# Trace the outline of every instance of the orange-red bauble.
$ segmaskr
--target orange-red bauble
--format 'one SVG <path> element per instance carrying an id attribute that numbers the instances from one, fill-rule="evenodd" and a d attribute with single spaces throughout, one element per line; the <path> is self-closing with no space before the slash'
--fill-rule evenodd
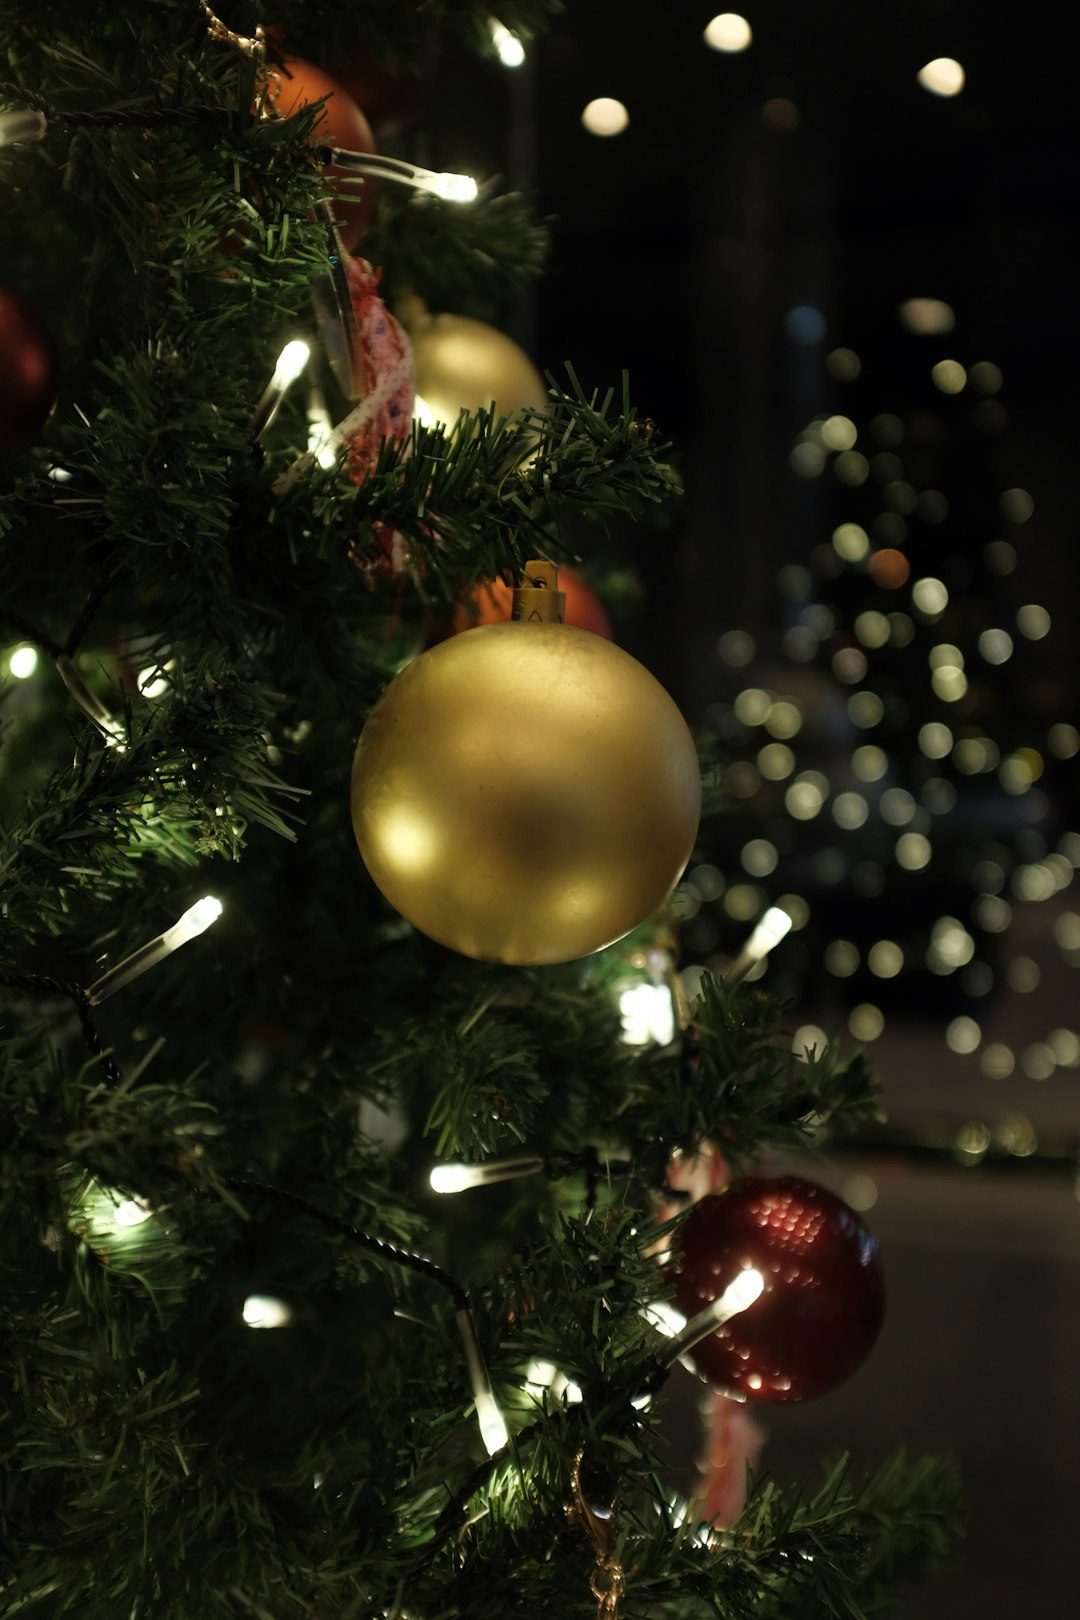
<path id="1" fill-rule="evenodd" d="M 559 588 L 565 595 L 564 624 L 586 630 L 610 640 L 614 639 L 610 619 L 600 599 L 579 573 L 569 566 L 560 565 L 558 574 Z M 478 625 L 500 622 L 510 618 L 514 588 L 495 578 L 481 583 L 474 590 L 467 601 L 459 604 L 454 613 L 453 629 L 456 633 Z"/>
<path id="2" fill-rule="evenodd" d="M 397 136 L 413 122 L 432 88 L 438 67 L 438 53 L 434 48 L 417 45 L 409 51 L 407 60 L 394 61 L 360 50 L 350 60 L 335 64 L 335 74 L 343 87 L 364 110 L 371 124 L 380 136 Z"/>
<path id="3" fill-rule="evenodd" d="M 47 418 L 55 401 L 57 389 L 57 363 L 55 349 L 49 333 L 31 306 L 11 287 L 0 284 L 0 454 L 13 453 L 23 448 L 32 440 Z"/>
<path id="4" fill-rule="evenodd" d="M 286 118 L 311 103 L 326 97 L 325 106 L 315 123 L 313 138 L 317 143 L 362 153 L 373 153 L 376 149 L 375 140 L 367 118 L 349 94 L 323 70 L 302 58 L 285 55 L 277 67 L 280 89 L 274 104 L 278 112 Z M 376 199 L 376 182 L 369 177 L 359 177 L 336 165 L 328 165 L 325 172 L 331 179 L 344 181 L 333 201 L 333 208 L 345 247 L 351 251 L 358 245 L 371 219 Z"/>

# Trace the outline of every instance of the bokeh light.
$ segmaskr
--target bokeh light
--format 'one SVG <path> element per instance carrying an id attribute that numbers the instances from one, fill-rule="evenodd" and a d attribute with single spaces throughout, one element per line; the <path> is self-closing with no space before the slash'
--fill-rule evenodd
<path id="1" fill-rule="evenodd" d="M 848 347 L 839 347 L 830 351 L 826 358 L 826 368 L 829 374 L 835 381 L 850 382 L 856 380 L 861 371 L 861 362 L 857 353 Z"/>
<path id="2" fill-rule="evenodd" d="M 713 17 L 705 27 L 703 37 L 706 44 L 714 50 L 725 53 L 738 53 L 748 48 L 752 41 L 752 30 L 748 21 L 737 13 L 724 13 Z"/>
<path id="3" fill-rule="evenodd" d="M 1018 487 L 1004 491 L 999 500 L 999 506 L 1002 514 L 1008 521 L 1019 524 L 1029 521 L 1034 512 L 1034 501 L 1029 492 Z"/>
<path id="4" fill-rule="evenodd" d="M 622 133 L 628 126 L 630 120 L 627 108 L 621 101 L 610 97 L 600 97 L 592 100 L 586 105 L 581 114 L 581 122 L 589 133 L 602 137 L 611 137 Z"/>
<path id="5" fill-rule="evenodd" d="M 738 629 L 732 629 L 720 636 L 717 646 L 718 653 L 723 662 L 734 668 L 744 667 L 752 661 L 756 650 L 753 638 L 745 631 Z"/>
<path id="6" fill-rule="evenodd" d="M 999 628 L 990 628 L 981 632 L 978 638 L 978 650 L 985 661 L 993 665 L 999 665 L 1007 661 L 1013 652 L 1013 640 L 1007 631 Z"/>
<path id="7" fill-rule="evenodd" d="M 756 838 L 744 845 L 740 853 L 740 861 L 745 871 L 753 877 L 765 877 L 775 870 L 778 863 L 778 853 L 774 845 L 766 839 Z"/>
<path id="8" fill-rule="evenodd" d="M 955 323 L 955 313 L 947 303 L 939 299 L 927 297 L 914 297 L 906 300 L 899 306 L 898 313 L 901 324 L 911 332 L 924 335 L 941 334 L 951 331 Z"/>
<path id="9" fill-rule="evenodd" d="M 1017 612 L 1017 626 L 1023 636 L 1031 640 L 1040 640 L 1048 634 L 1051 627 L 1051 617 L 1046 608 L 1039 604 L 1032 603 L 1022 606 Z"/>
<path id="10" fill-rule="evenodd" d="M 792 1040 L 792 1051 L 801 1056 L 813 1053 L 820 1057 L 828 1043 L 825 1032 L 818 1025 L 806 1024 L 797 1029 Z"/>
<path id="11" fill-rule="evenodd" d="M 1050 752 L 1060 759 L 1066 759 L 1074 757 L 1080 749 L 1080 731 L 1073 725 L 1063 722 L 1057 722 L 1050 727 L 1047 736 L 1047 745 Z"/>
<path id="12" fill-rule="evenodd" d="M 983 549 L 983 559 L 989 571 L 1004 578 L 1015 570 L 1018 559 L 1016 549 L 1006 540 L 997 539 L 988 543 Z"/>
<path id="13" fill-rule="evenodd" d="M 837 939 L 830 942 L 824 953 L 824 963 L 827 972 L 836 977 L 848 977 L 855 973 L 859 965 L 860 954 L 857 948 L 852 942 L 845 939 Z"/>
<path id="14" fill-rule="evenodd" d="M 868 567 L 870 575 L 874 582 L 882 588 L 890 590 L 898 589 L 904 585 L 910 576 L 910 564 L 902 552 L 893 548 L 886 548 L 876 552 L 871 556 Z"/>
<path id="15" fill-rule="evenodd" d="M 915 871 L 925 868 L 929 863 L 932 853 L 932 846 L 925 836 L 916 832 L 908 832 L 901 835 L 895 846 L 895 854 L 898 864 L 906 870 Z"/>
<path id="16" fill-rule="evenodd" d="M 865 691 L 854 694 L 848 701 L 847 712 L 852 723 L 862 729 L 871 729 L 880 724 L 884 716 L 884 703 L 876 692 Z"/>
<path id="17" fill-rule="evenodd" d="M 825 801 L 827 786 L 823 790 L 815 774 L 806 773 L 789 786 L 785 794 L 785 806 L 790 816 L 797 820 L 811 820 L 819 814 Z"/>
<path id="18" fill-rule="evenodd" d="M 1001 388 L 1003 384 L 1003 374 L 997 365 L 988 361 L 981 361 L 975 363 L 970 369 L 970 380 L 975 387 L 985 394 L 996 394 Z"/>
<path id="19" fill-rule="evenodd" d="M 921 727 L 918 734 L 918 745 L 920 750 L 927 758 L 936 759 L 944 758 L 951 752 L 953 745 L 953 734 L 948 726 L 940 722 L 928 722 Z"/>
<path id="20" fill-rule="evenodd" d="M 846 561 L 856 562 L 865 557 L 870 548 L 869 538 L 862 527 L 854 523 L 843 523 L 835 529 L 832 538 L 832 544 L 838 555 Z"/>
<path id="21" fill-rule="evenodd" d="M 884 1016 L 878 1007 L 870 1003 L 861 1003 L 852 1009 L 848 1021 L 849 1030 L 855 1039 L 861 1041 L 870 1041 L 878 1038 L 884 1030 Z"/>
<path id="22" fill-rule="evenodd" d="M 863 645 L 873 649 L 879 648 L 887 643 L 890 636 L 890 624 L 887 616 L 876 610 L 866 610 L 857 615 L 853 627 L 856 635 Z"/>
<path id="23" fill-rule="evenodd" d="M 965 368 L 958 362 L 952 359 L 944 359 L 934 364 L 931 370 L 931 377 L 935 386 L 944 393 L 952 395 L 962 392 L 967 382 L 967 374 Z"/>
<path id="24" fill-rule="evenodd" d="M 852 753 L 852 767 L 857 777 L 863 782 L 877 782 L 887 773 L 889 761 L 885 751 L 876 745 L 861 745 Z"/>
<path id="25" fill-rule="evenodd" d="M 861 794 L 851 791 L 845 791 L 837 795 L 832 806 L 833 819 L 839 827 L 845 830 L 854 830 L 864 825 L 869 815 L 869 807 L 867 801 Z"/>
<path id="26" fill-rule="evenodd" d="M 895 941 L 883 939 L 876 942 L 871 946 L 867 956 L 867 962 L 871 972 L 877 977 L 890 978 L 900 973 L 904 964 L 904 954 L 901 948 Z"/>
<path id="27" fill-rule="evenodd" d="M 1011 959 L 1006 968 L 1006 981 L 1010 989 L 1021 994 L 1031 993 L 1037 988 L 1041 980 L 1041 973 L 1037 963 L 1030 957 L 1021 955 Z"/>
<path id="28" fill-rule="evenodd" d="M 912 587 L 912 603 L 921 616 L 930 621 L 939 617 L 948 605 L 949 593 L 941 580 L 930 576 L 926 576 L 917 580 Z"/>
<path id="29" fill-rule="evenodd" d="M 821 425 L 820 430 L 821 439 L 827 448 L 834 451 L 845 451 L 853 448 L 857 441 L 857 430 L 850 418 L 842 415 L 829 416 Z"/>
<path id="30" fill-rule="evenodd" d="M 1011 1049 L 1003 1042 L 994 1042 L 987 1046 L 981 1055 L 980 1066 L 982 1073 L 989 1079 L 1004 1079 L 1009 1077 L 1015 1069 L 1015 1058 Z"/>
<path id="31" fill-rule="evenodd" d="M 966 77 L 963 67 L 957 60 L 947 57 L 939 57 L 928 62 L 917 72 L 917 80 L 922 87 L 935 96 L 944 97 L 951 97 L 959 94 L 964 88 Z"/>
<path id="32" fill-rule="evenodd" d="M 981 1027 L 971 1016 L 961 1015 L 951 1021 L 946 1030 L 946 1043 L 950 1050 L 958 1054 L 969 1054 L 977 1050 L 982 1038 Z"/>

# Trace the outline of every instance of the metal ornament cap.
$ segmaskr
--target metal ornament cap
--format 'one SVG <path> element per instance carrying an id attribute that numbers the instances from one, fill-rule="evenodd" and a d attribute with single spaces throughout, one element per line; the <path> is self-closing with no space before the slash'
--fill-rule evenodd
<path id="1" fill-rule="evenodd" d="M 692 853 L 700 814 L 701 776 L 694 742 L 672 697 L 638 661 L 603 637 L 558 623 L 510 622 L 466 630 L 420 655 L 396 677 L 373 709 L 358 743 L 352 773 L 352 818 L 361 855 L 376 885 L 391 904 L 421 932 L 468 957 L 517 965 L 551 964 L 588 955 L 621 938 L 664 903 Z"/>

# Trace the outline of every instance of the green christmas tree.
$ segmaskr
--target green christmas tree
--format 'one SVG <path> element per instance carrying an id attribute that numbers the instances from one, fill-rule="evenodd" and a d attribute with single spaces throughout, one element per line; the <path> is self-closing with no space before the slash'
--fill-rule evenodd
<path id="1" fill-rule="evenodd" d="M 339 70 L 362 57 L 404 83 L 443 29 L 493 47 L 485 5 L 284 3 L 219 17 L 195 0 L 85 7 L 70 0 L 11 0 L 3 15 L 3 489 L 0 618 L 6 644 L 0 853 L 0 1276 L 0 1614 L 113 1620 L 542 1614 L 867 1615 L 941 1558 L 955 1519 L 955 1483 L 946 1464 L 896 1460 L 865 1481 L 836 1464 L 805 1486 L 758 1480 L 733 1524 L 705 1524 L 672 1492 L 663 1385 L 676 1351 L 656 1310 L 672 1293 L 663 1255 L 680 1241 L 670 1160 L 715 1142 L 736 1170 L 874 1111 L 874 1089 L 860 1056 L 793 1057 L 768 996 L 709 978 L 677 1034 L 635 1045 L 624 1039 L 619 995 L 670 981 L 673 939 L 663 912 L 611 949 L 547 967 L 477 961 L 432 942 L 389 907 L 359 859 L 348 810 L 348 767 L 372 706 L 479 581 L 561 555 L 560 520 L 638 513 L 676 488 L 661 443 L 621 392 L 587 396 L 568 372 L 543 411 L 481 411 L 450 426 L 393 421 L 379 340 L 395 336 L 388 304 L 411 293 L 436 313 L 497 306 L 517 277 L 537 269 L 543 242 L 521 202 L 483 185 L 474 201 L 402 158 L 330 177 L 320 100 L 284 115 L 279 85 L 297 56 Z M 377 285 L 330 224 L 379 172 L 379 211 L 362 250 L 385 274 Z M 504 5 L 502 32 L 526 42 L 549 5 Z M 450 1195 L 458 1160 L 488 1184 Z"/>

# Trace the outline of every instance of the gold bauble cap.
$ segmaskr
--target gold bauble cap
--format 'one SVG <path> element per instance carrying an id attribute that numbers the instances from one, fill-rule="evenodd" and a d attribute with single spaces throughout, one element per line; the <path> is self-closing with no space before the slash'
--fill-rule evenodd
<path id="1" fill-rule="evenodd" d="M 692 738 L 673 700 L 638 661 L 603 637 L 558 623 L 519 621 L 476 627 L 423 652 L 398 675 L 372 711 L 356 749 L 352 777 L 352 816 L 358 844 L 369 873 L 385 897 L 424 934 L 469 957 L 518 965 L 562 962 L 592 953 L 622 937 L 662 905 L 687 864 L 696 837 L 701 803 L 700 769 Z"/>

